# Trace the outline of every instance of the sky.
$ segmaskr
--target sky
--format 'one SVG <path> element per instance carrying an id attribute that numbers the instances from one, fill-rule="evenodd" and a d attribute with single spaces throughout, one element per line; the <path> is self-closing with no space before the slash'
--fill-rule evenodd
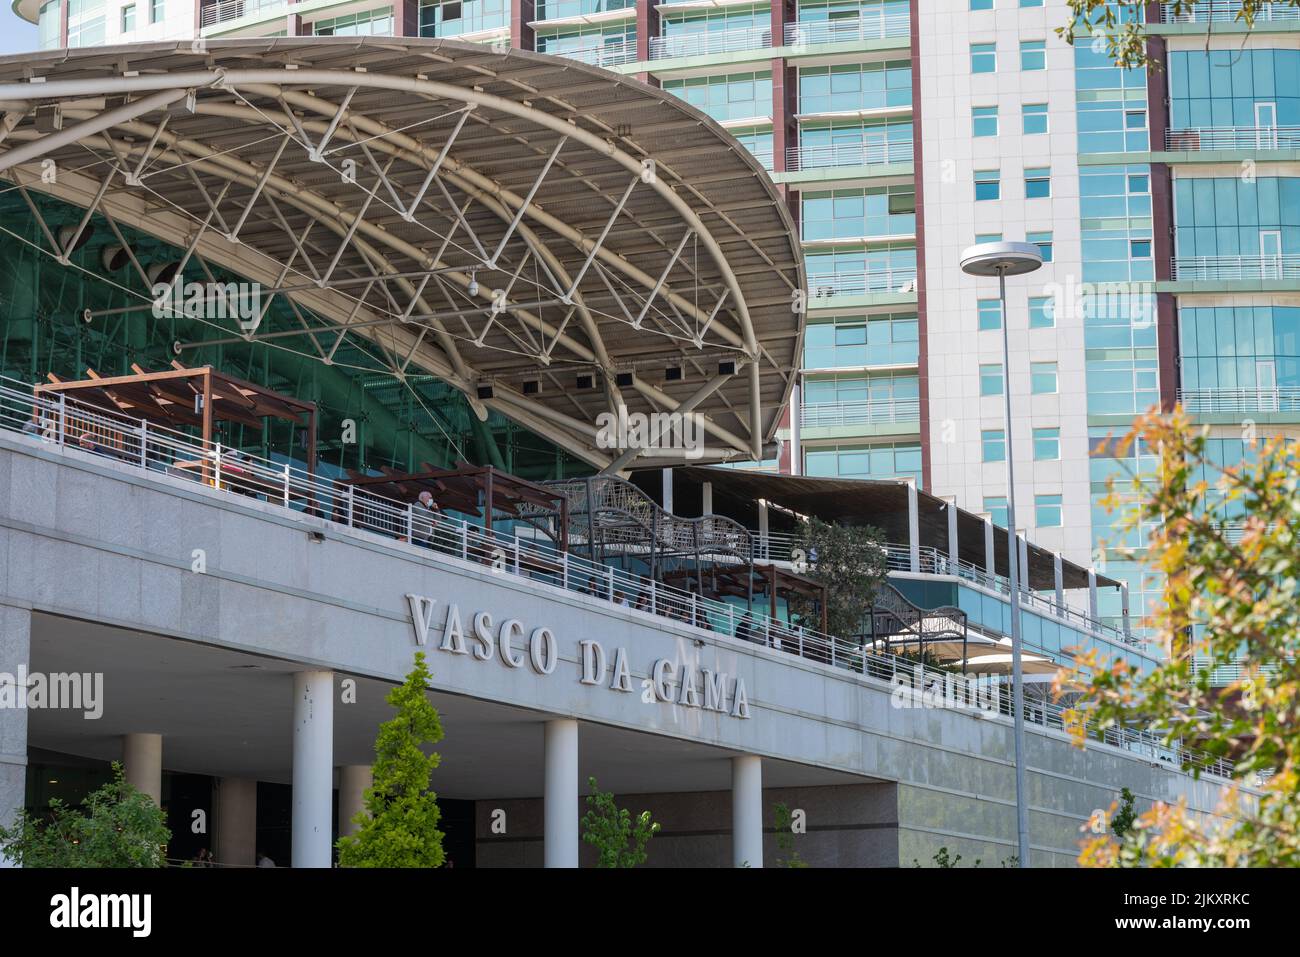
<path id="1" fill-rule="evenodd" d="M 23 20 L 13 13 L 10 0 L 0 0 L 0 55 L 32 51 L 37 48 L 37 27 Z"/>

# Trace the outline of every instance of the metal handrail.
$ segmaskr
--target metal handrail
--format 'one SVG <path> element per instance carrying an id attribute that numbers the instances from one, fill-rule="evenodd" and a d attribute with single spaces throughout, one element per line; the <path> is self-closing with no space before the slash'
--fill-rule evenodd
<path id="1" fill-rule="evenodd" d="M 1067 604 L 1063 605 L 1041 593 L 1022 588 L 1021 602 L 1022 606 L 1068 624 L 1080 627 L 1094 634 L 1129 647 L 1139 645 L 1138 639 Z M 953 576 L 1005 597 L 1010 595 L 1009 578 L 959 560 L 955 565 L 946 554 L 931 545 L 918 548 L 919 572 L 924 574 Z M 761 562 L 791 562 L 794 550 L 802 543 L 802 537 L 789 532 L 750 532 L 754 537 L 755 560 Z M 910 545 L 906 544 L 886 543 L 887 565 L 893 571 L 912 572 Z"/>
<path id="2" fill-rule="evenodd" d="M 722 634 L 881 682 L 892 688 L 901 683 L 942 684 L 955 678 L 953 673 L 770 617 L 764 613 L 669 586 L 627 570 L 593 562 L 521 536 L 517 527 L 512 537 L 497 527 L 491 530 L 365 491 L 355 486 L 320 478 L 294 462 L 270 460 L 204 442 L 178 431 L 73 399 L 61 392 L 56 398 L 35 395 L 30 385 L 0 376 L 0 431 L 27 435 L 67 453 L 73 450 L 145 475 L 199 482 L 221 494 L 261 498 L 270 506 L 374 535 L 379 543 L 408 557 L 417 547 L 436 559 L 513 575 L 541 592 L 578 593 L 704 633 Z M 1142 729 L 1107 730 L 1105 744 L 1159 759 L 1181 768 L 1230 778 L 1232 765 L 1176 744 L 1171 748 L 1160 734 Z M 1025 721 L 1065 731 L 1064 707 L 1053 703 L 1025 703 Z M 999 713 L 1011 714 L 1009 696 L 999 695 Z"/>
<path id="3" fill-rule="evenodd" d="M 800 420 L 803 426 L 810 428 L 920 421 L 920 399 L 910 398 L 892 398 L 879 400 L 859 400 L 830 403 L 805 404 L 801 408 Z"/>
<path id="4" fill-rule="evenodd" d="M 218 0 L 218 2 L 204 5 L 200 8 L 199 15 L 200 27 L 206 27 L 236 19 L 256 13 L 268 13 L 289 8 L 289 0 Z"/>
<path id="5" fill-rule="evenodd" d="M 884 138 L 853 143 L 837 143 L 812 147 L 794 146 L 786 150 L 787 169 L 792 171 L 850 166 L 865 166 L 898 163 L 911 163 L 914 158 L 913 141 L 891 141 Z"/>
<path id="6" fill-rule="evenodd" d="M 1239 21 L 1243 3 L 1238 0 L 1200 0 L 1176 14 L 1173 4 L 1163 3 L 1161 9 L 1161 23 L 1206 23 Z M 1300 8 L 1288 5 L 1265 3 L 1255 23 L 1277 20 L 1283 21 L 1300 19 Z"/>
<path id="7" fill-rule="evenodd" d="M 910 35 L 911 27 L 909 13 L 888 13 L 882 8 L 873 12 L 863 11 L 859 18 L 853 20 L 817 21 L 804 21 L 786 24 L 784 28 L 784 41 L 787 46 L 799 47 L 816 44 L 857 41 Z"/>
<path id="8" fill-rule="evenodd" d="M 918 272 L 914 266 L 871 268 L 863 272 L 819 274 L 809 275 L 808 280 L 810 298 L 814 300 L 844 295 L 859 295 L 876 292 L 903 292 L 914 291 Z"/>
<path id="9" fill-rule="evenodd" d="M 627 40 L 621 42 L 587 47 L 538 51 L 552 55 L 563 57 L 594 65 L 605 67 L 633 62 L 637 61 L 636 44 L 635 40 Z"/>
<path id="10" fill-rule="evenodd" d="M 1300 126 L 1273 126 L 1269 127 L 1197 127 L 1165 130 L 1165 149 L 1171 151 L 1300 149 Z"/>
<path id="11" fill-rule="evenodd" d="M 1300 412 L 1300 387 L 1276 387 L 1274 388 L 1200 389 L 1193 390 L 1181 389 L 1177 390 L 1177 400 L 1187 412 L 1193 414 L 1273 412 Z"/>
<path id="12" fill-rule="evenodd" d="M 1192 281 L 1271 280 L 1300 280 L 1300 254 L 1281 254 L 1266 256 L 1176 256 L 1171 260 L 1173 280 Z"/>
<path id="13" fill-rule="evenodd" d="M 649 59 L 654 60 L 679 57 L 687 57 L 768 48 L 772 46 L 772 36 L 770 28 L 751 27 L 731 30 L 704 30 L 650 38 L 649 45 Z"/>

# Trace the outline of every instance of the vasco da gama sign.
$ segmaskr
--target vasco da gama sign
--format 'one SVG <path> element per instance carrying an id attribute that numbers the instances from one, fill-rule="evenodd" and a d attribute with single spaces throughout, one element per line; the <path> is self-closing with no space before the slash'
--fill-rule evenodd
<path id="1" fill-rule="evenodd" d="M 456 603 L 446 604 L 438 650 L 451 654 L 465 655 L 484 662 L 496 659 L 506 668 L 521 669 L 528 667 L 541 678 L 554 674 L 560 661 L 558 637 L 546 625 L 529 629 L 516 617 L 495 622 L 491 612 L 480 611 L 464 620 Z M 708 710 L 740 719 L 750 719 L 747 691 L 742 678 L 662 658 L 651 664 L 650 677 L 643 680 L 640 689 L 646 700 Z M 596 639 L 578 641 L 579 682 L 619 693 L 635 693 L 626 649 L 620 646 L 609 653 Z M 427 645 L 439 600 L 415 594 L 407 594 L 416 646 Z"/>

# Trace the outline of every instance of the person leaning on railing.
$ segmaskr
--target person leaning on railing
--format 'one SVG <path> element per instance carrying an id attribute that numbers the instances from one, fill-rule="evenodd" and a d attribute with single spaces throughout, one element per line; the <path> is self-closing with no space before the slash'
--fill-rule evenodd
<path id="1" fill-rule="evenodd" d="M 452 547 L 447 523 L 443 516 L 441 509 L 430 491 L 425 490 L 420 492 L 416 502 L 412 505 L 412 537 L 415 544 L 450 554 L 458 550 Z"/>

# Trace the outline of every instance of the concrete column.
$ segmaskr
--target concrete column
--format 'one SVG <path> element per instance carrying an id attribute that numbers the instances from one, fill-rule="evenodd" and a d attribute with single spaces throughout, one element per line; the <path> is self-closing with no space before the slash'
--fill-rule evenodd
<path id="1" fill-rule="evenodd" d="M 673 498 L 673 471 L 671 467 L 666 467 L 662 469 L 662 506 L 665 512 L 674 513 Z"/>
<path id="2" fill-rule="evenodd" d="M 1094 620 L 1099 620 L 1099 610 L 1098 593 L 1097 576 L 1095 568 L 1088 568 L 1088 583 L 1089 599 L 1088 597 L 1089 616 Z"/>
<path id="3" fill-rule="evenodd" d="M 706 516 L 713 513 L 713 487 L 711 482 L 704 482 L 702 485 L 702 515 Z"/>
<path id="4" fill-rule="evenodd" d="M 1064 587 L 1063 560 L 1060 553 L 1054 553 L 1054 576 L 1055 598 L 1057 605 L 1063 607 L 1065 603 L 1064 596 Z"/>
<path id="5" fill-rule="evenodd" d="M 644 64 L 650 60 L 650 39 L 659 36 L 659 15 L 655 0 L 636 0 L 636 55 L 637 61 Z"/>
<path id="6" fill-rule="evenodd" d="M 762 819 L 763 810 L 762 793 L 762 766 L 760 757 L 751 755 L 732 757 L 733 866 L 738 867 L 762 868 L 763 864 Z"/>
<path id="7" fill-rule="evenodd" d="M 293 867 L 329 868 L 332 863 L 333 719 L 333 673 L 329 671 L 306 671 L 294 673 L 293 679 L 292 862 Z"/>
<path id="8" fill-rule="evenodd" d="M 364 800 L 365 792 L 373 784 L 373 772 L 371 766 L 348 765 L 341 767 L 339 783 L 339 837 L 352 835 L 359 829 L 352 819 L 365 810 Z"/>
<path id="9" fill-rule="evenodd" d="M 517 49 L 531 50 L 535 49 L 535 34 L 529 24 L 535 20 L 535 0 L 521 0 L 510 5 L 510 40 L 511 46 Z"/>
<path id="10" fill-rule="evenodd" d="M 545 722 L 544 819 L 544 866 L 548 868 L 578 868 L 579 836 L 579 810 L 578 721 L 571 719 L 556 719 Z"/>
<path id="11" fill-rule="evenodd" d="M 991 517 L 987 516 L 984 519 L 984 535 L 985 569 L 991 575 L 996 574 L 996 565 L 994 533 L 994 527 Z"/>
<path id="12" fill-rule="evenodd" d="M 255 779 L 224 777 L 216 782 L 215 803 L 216 831 L 213 852 L 218 864 L 226 866 L 255 866 L 256 849 L 257 783 Z"/>
<path id="13" fill-rule="evenodd" d="M 956 575 L 959 564 L 958 520 L 959 514 L 955 496 L 948 502 L 947 509 L 948 555 L 949 562 L 952 568 L 952 573 Z"/>
<path id="14" fill-rule="evenodd" d="M 162 735 L 155 733 L 134 733 L 123 736 L 123 763 L 126 782 L 151 797 L 155 803 L 161 806 L 162 750 Z"/>
<path id="15" fill-rule="evenodd" d="M 802 377 L 796 370 L 795 377 L 795 383 L 791 391 L 790 412 L 790 471 L 793 476 L 802 476 L 801 423 L 802 408 Z"/>
<path id="16" fill-rule="evenodd" d="M 399 37 L 412 37 L 419 36 L 419 5 L 418 0 L 396 0 L 393 6 L 394 18 L 393 35 Z"/>
<path id="17" fill-rule="evenodd" d="M 1122 582 L 1121 587 L 1122 631 L 1125 636 L 1131 635 L 1130 605 L 1129 586 L 1127 582 Z"/>
<path id="18" fill-rule="evenodd" d="M 758 511 L 758 519 L 759 545 L 760 553 L 766 558 L 769 554 L 769 514 L 767 500 L 759 499 L 757 503 Z"/>
<path id="19" fill-rule="evenodd" d="M 11 828 L 19 811 L 24 808 L 28 733 L 28 712 L 27 708 L 8 707 L 0 709 L 0 823 Z M 16 696 L 25 693 L 25 688 L 18 684 L 18 672 L 30 667 L 30 610 L 0 603 L 0 670 L 13 675 L 16 684 L 10 688 L 0 688 L 0 693 Z M 13 866 L 9 859 L 0 854 L 0 868 Z"/>
<path id="20" fill-rule="evenodd" d="M 1023 594 L 1030 592 L 1029 557 L 1027 539 L 1021 531 L 1017 535 L 1020 574 L 1019 579 L 1019 586 Z"/>
<path id="21" fill-rule="evenodd" d="M 920 572 L 919 498 L 915 481 L 908 481 L 907 486 L 908 535 L 910 570 L 914 572 Z"/>

